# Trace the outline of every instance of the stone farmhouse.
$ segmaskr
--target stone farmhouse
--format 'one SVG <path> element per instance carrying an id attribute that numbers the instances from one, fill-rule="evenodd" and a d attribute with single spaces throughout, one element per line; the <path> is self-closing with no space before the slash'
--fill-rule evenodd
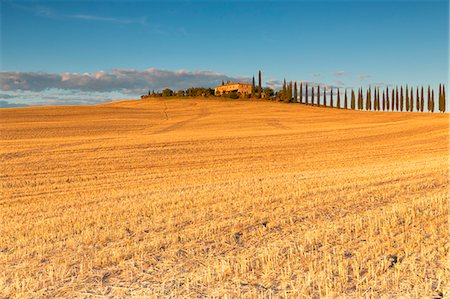
<path id="1" fill-rule="evenodd" d="M 220 95 L 232 92 L 237 92 L 243 95 L 246 95 L 251 94 L 252 90 L 252 85 L 248 83 L 238 82 L 231 82 L 215 87 L 215 94 L 220 94 Z"/>

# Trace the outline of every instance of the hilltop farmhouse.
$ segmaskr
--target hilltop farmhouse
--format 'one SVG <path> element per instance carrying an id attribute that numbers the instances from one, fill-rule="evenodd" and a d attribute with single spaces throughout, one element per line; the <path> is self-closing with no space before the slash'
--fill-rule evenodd
<path id="1" fill-rule="evenodd" d="M 215 87 L 215 94 L 217 95 L 221 95 L 233 92 L 235 92 L 239 93 L 243 95 L 248 95 L 252 93 L 252 85 L 248 83 L 238 82 L 231 82 Z"/>

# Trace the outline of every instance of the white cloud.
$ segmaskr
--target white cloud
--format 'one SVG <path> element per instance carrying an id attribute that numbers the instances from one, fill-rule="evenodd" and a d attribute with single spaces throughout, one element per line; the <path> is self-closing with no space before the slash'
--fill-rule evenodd
<path id="1" fill-rule="evenodd" d="M 133 24 L 148 25 L 147 18 L 145 17 L 140 17 L 126 18 L 87 14 L 80 13 L 74 14 L 68 14 L 62 13 L 51 8 L 46 6 L 40 5 L 28 5 L 20 4 L 8 1 L 8 5 L 9 4 L 16 8 L 30 12 L 36 16 L 49 19 L 60 20 L 75 19 L 88 21 L 105 22 L 120 24 Z"/>
<path id="2" fill-rule="evenodd" d="M 18 90 L 39 92 L 50 89 L 69 90 L 76 90 L 94 92 L 119 92 L 125 94 L 136 96 L 147 92 L 152 89 L 159 90 L 164 88 L 179 89 L 185 89 L 191 87 L 213 87 L 221 83 L 222 80 L 227 81 L 245 81 L 251 79 L 247 77 L 232 77 L 220 73 L 208 71 L 197 71 L 177 70 L 173 71 L 150 68 L 145 70 L 125 69 L 115 69 L 109 72 L 99 71 L 91 73 L 56 73 L 34 72 L 0 72 L 0 90 L 7 91 L 16 91 Z"/>
<path id="3" fill-rule="evenodd" d="M 361 81 L 363 81 L 372 77 L 370 76 L 372 75 L 362 74 L 358 76 L 358 79 Z"/>
<path id="4" fill-rule="evenodd" d="M 51 89 L 47 89 L 42 91 L 17 90 L 11 91 L 6 91 L 2 94 L 0 94 L 0 98 L 7 99 L 14 99 L 14 103 L 3 101 L 0 107 L 16 107 L 33 105 L 31 106 L 50 105 L 86 105 L 95 104 L 117 100 L 134 98 L 134 97 L 117 92 L 97 92 L 73 90 Z"/>
<path id="5" fill-rule="evenodd" d="M 283 84 L 281 81 L 277 80 L 267 80 L 266 83 L 267 86 L 275 90 L 278 90 L 282 88 Z"/>
<path id="6" fill-rule="evenodd" d="M 25 107 L 29 105 L 24 104 L 16 103 L 3 100 L 0 100 L 0 108 L 8 108 L 21 107 Z"/>

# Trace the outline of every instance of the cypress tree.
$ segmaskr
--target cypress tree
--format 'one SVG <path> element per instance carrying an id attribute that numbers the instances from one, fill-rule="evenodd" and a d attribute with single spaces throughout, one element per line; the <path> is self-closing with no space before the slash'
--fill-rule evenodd
<path id="1" fill-rule="evenodd" d="M 308 85 L 306 82 L 305 89 L 305 104 L 308 104 Z"/>
<path id="2" fill-rule="evenodd" d="M 371 109 L 368 104 L 369 99 L 368 101 L 369 98 L 370 100 L 370 93 L 372 89 L 371 90 L 370 86 L 368 90 L 366 90 L 366 110 L 370 110 Z"/>
<path id="3" fill-rule="evenodd" d="M 376 92 L 376 102 L 377 100 L 376 106 L 376 110 L 379 111 L 380 111 L 380 102 L 379 91 L 379 87 L 377 87 Z"/>
<path id="4" fill-rule="evenodd" d="M 395 94 L 396 99 L 396 103 L 395 107 L 396 111 L 399 111 L 399 93 L 398 86 L 396 86 L 396 96 Z"/>
<path id="5" fill-rule="evenodd" d="M 320 108 L 320 86 L 318 83 L 317 90 L 317 104 Z"/>
<path id="6" fill-rule="evenodd" d="M 386 88 L 386 92 L 385 90 L 386 96 L 386 110 L 389 111 L 390 109 L 389 93 L 389 90 L 387 86 Z"/>
<path id="7" fill-rule="evenodd" d="M 358 92 L 358 97 L 357 108 L 358 110 L 362 109 L 361 106 L 362 106 L 361 103 L 361 90 L 359 87 Z"/>
<path id="8" fill-rule="evenodd" d="M 434 88 L 431 93 L 431 112 L 434 112 L 434 108 L 435 104 L 434 99 Z"/>
<path id="9" fill-rule="evenodd" d="M 331 87 L 330 90 L 330 106 L 332 109 L 334 105 L 333 104 L 333 87 Z"/>
<path id="10" fill-rule="evenodd" d="M 383 100 L 382 106 L 382 110 L 385 111 L 386 105 L 386 101 L 385 90 L 383 90 L 382 100 Z"/>
<path id="11" fill-rule="evenodd" d="M 287 100 L 286 98 L 287 103 L 293 102 L 292 101 L 292 99 L 293 85 L 291 80 L 288 85 L 288 87 Z"/>
<path id="12" fill-rule="evenodd" d="M 446 100 L 445 87 L 443 83 L 442 86 L 442 112 L 445 112 L 446 108 L 446 102 L 445 104 Z"/>
<path id="13" fill-rule="evenodd" d="M 303 103 L 303 84 L 301 81 L 300 83 L 299 96 L 300 100 L 300 104 Z"/>
<path id="14" fill-rule="evenodd" d="M 347 104 L 348 100 L 347 95 L 347 88 L 345 88 L 344 91 L 344 109 L 348 109 L 348 105 Z"/>
<path id="15" fill-rule="evenodd" d="M 378 86 L 377 91 L 377 111 L 380 111 L 381 110 L 380 95 L 380 90 Z"/>
<path id="16" fill-rule="evenodd" d="M 255 83 L 255 77 L 253 76 L 252 80 L 252 84 L 251 97 L 253 98 L 255 95 L 255 88 L 256 90 Z"/>
<path id="17" fill-rule="evenodd" d="M 421 97 L 420 106 L 421 104 L 420 108 L 420 111 L 423 112 L 424 110 L 424 90 L 422 85 L 421 90 Z"/>
<path id="18" fill-rule="evenodd" d="M 410 105 L 408 89 L 408 85 L 406 85 L 405 94 L 405 103 L 406 111 L 409 111 Z"/>
<path id="19" fill-rule="evenodd" d="M 311 89 L 311 105 L 314 105 L 314 86 L 312 86 Z"/>
<path id="20" fill-rule="evenodd" d="M 340 91 L 338 87 L 337 92 L 337 108 L 341 109 L 339 108 L 341 108 L 340 105 Z"/>
<path id="21" fill-rule="evenodd" d="M 392 94 L 392 111 L 396 111 L 396 93 L 394 88 L 393 87 Z"/>
<path id="22" fill-rule="evenodd" d="M 355 103 L 356 105 L 355 100 L 355 93 L 353 89 L 352 88 L 351 95 L 351 109 L 354 110 L 355 110 L 355 106 L 356 108 Z"/>
<path id="23" fill-rule="evenodd" d="M 378 86 L 376 90 L 377 94 L 376 96 L 377 102 L 377 104 L 375 110 L 380 111 L 380 89 Z"/>
<path id="24" fill-rule="evenodd" d="M 294 103 L 297 103 L 298 96 L 297 83 L 295 80 L 294 85 L 294 100 L 293 98 Z"/>
<path id="25" fill-rule="evenodd" d="M 323 102 L 323 106 L 326 107 L 327 106 L 326 99 L 326 86 L 324 86 Z"/>
<path id="26" fill-rule="evenodd" d="M 378 111 L 379 109 L 379 102 L 378 91 L 378 87 L 375 87 L 374 91 L 375 95 L 375 99 L 374 99 L 375 101 L 374 110 Z"/>
<path id="27" fill-rule="evenodd" d="M 371 110 L 370 99 L 370 95 L 371 89 L 369 86 L 369 88 L 366 92 L 366 109 L 367 111 Z"/>
<path id="28" fill-rule="evenodd" d="M 438 107 L 440 112 L 442 112 L 442 91 L 441 84 L 439 84 L 439 88 L 438 101 Z"/>
<path id="29" fill-rule="evenodd" d="M 359 109 L 362 110 L 364 109 L 363 104 L 363 90 L 361 87 L 360 92 Z"/>
<path id="30" fill-rule="evenodd" d="M 400 111 L 403 111 L 404 95 L 403 97 L 403 88 L 401 85 L 400 94 Z"/>
<path id="31" fill-rule="evenodd" d="M 381 110 L 380 95 L 380 91 L 378 86 L 377 91 L 377 111 L 380 111 Z"/>
<path id="32" fill-rule="evenodd" d="M 413 112 L 414 106 L 414 98 L 413 87 L 411 87 L 410 90 L 410 111 Z"/>
<path id="33" fill-rule="evenodd" d="M 420 110 L 420 100 L 419 91 L 419 87 L 417 87 L 416 90 L 416 111 L 419 112 Z"/>
<path id="34" fill-rule="evenodd" d="M 261 72 L 259 69 L 258 76 L 258 90 L 259 88 L 258 92 L 260 98 L 261 97 L 262 87 L 262 77 Z"/>
<path id="35" fill-rule="evenodd" d="M 427 97 L 427 107 L 428 111 L 431 111 L 431 93 L 430 86 L 428 86 Z"/>

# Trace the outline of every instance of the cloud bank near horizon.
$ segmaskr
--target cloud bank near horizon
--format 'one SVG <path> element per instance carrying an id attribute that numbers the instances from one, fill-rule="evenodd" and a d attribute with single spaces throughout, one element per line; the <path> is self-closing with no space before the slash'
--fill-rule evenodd
<path id="1" fill-rule="evenodd" d="M 150 90 L 161 90 L 168 87 L 173 90 L 186 89 L 190 87 L 214 87 L 224 81 L 250 81 L 251 77 L 237 76 L 229 76 L 221 73 L 210 71 L 165 70 L 150 68 L 145 70 L 127 69 L 114 69 L 108 72 L 102 71 L 87 73 L 60 73 L 38 72 L 16 72 L 10 71 L 0 72 L 0 98 L 3 102 L 0 106 L 7 107 L 29 105 L 65 105 L 92 104 L 128 98 L 136 98 Z"/>
<path id="2" fill-rule="evenodd" d="M 166 88 L 170 88 L 174 90 L 185 89 L 191 87 L 213 87 L 221 83 L 222 80 L 227 81 L 249 81 L 250 77 L 236 76 L 231 76 L 211 71 L 163 70 L 152 68 L 143 70 L 129 69 L 115 69 L 109 72 L 101 71 L 89 73 L 58 73 L 36 72 L 0 72 L 0 90 L 4 91 L 29 91 L 40 92 L 50 89 L 73 90 L 77 90 L 89 92 L 119 92 L 128 95 L 139 95 L 147 92 L 152 89 L 160 90 Z"/>

